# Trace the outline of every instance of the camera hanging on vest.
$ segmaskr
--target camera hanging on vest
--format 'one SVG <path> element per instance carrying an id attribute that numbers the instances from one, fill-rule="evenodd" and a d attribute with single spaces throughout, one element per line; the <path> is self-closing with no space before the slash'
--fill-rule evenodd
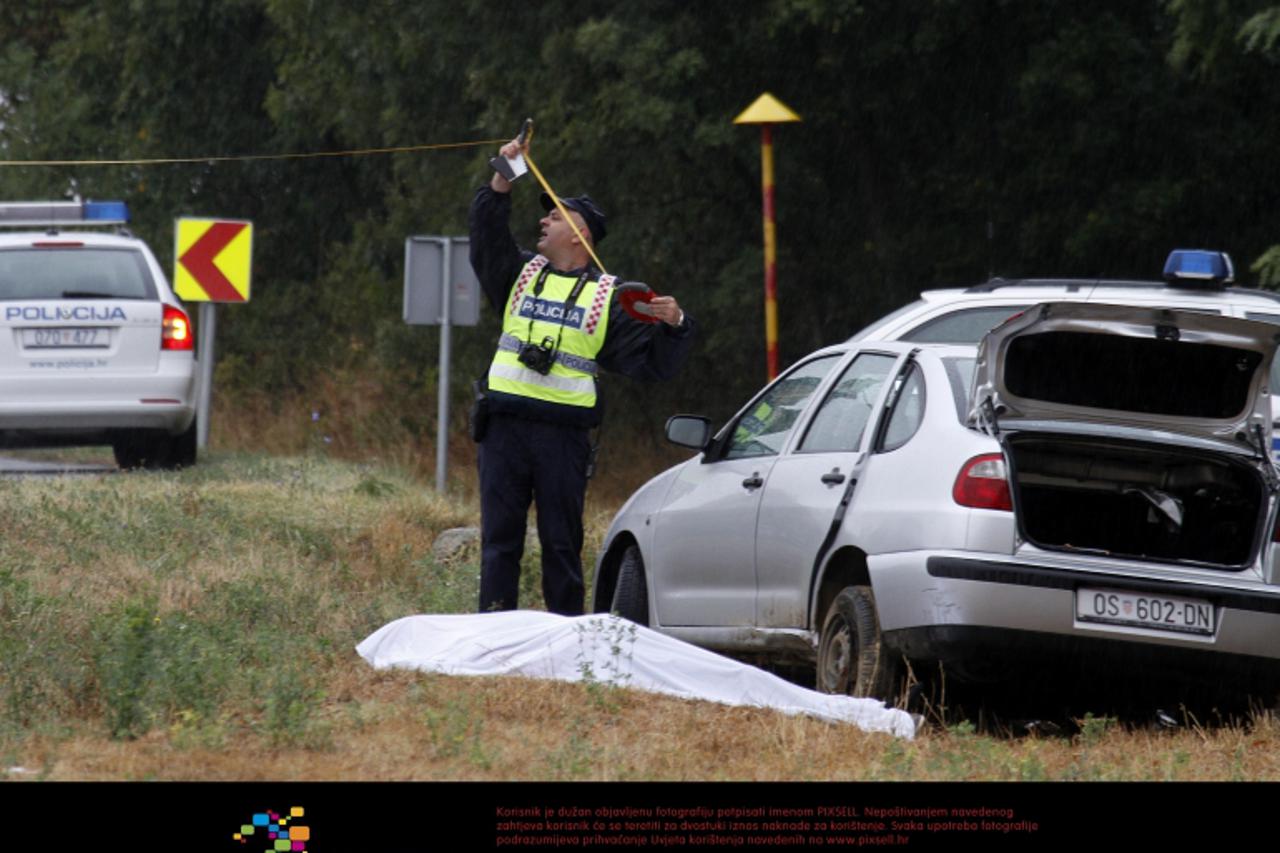
<path id="1" fill-rule="evenodd" d="M 517 353 L 517 360 L 526 367 L 542 375 L 548 375 L 556 359 L 562 338 L 564 327 L 562 323 L 554 341 L 548 334 L 539 345 L 532 342 L 532 333 L 534 321 L 531 317 L 525 343 L 521 344 Z M 566 316 L 571 313 L 588 279 L 588 273 L 582 272 L 566 299 L 564 305 L 564 312 Z M 541 296 L 549 270 L 545 266 L 536 280 L 532 295 L 536 298 Z"/>

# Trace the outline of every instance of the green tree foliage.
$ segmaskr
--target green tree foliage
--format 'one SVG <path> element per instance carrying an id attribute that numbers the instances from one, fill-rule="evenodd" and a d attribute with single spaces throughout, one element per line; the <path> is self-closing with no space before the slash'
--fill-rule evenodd
<path id="1" fill-rule="evenodd" d="M 610 235 L 600 252 L 610 270 L 676 295 L 703 326 L 703 338 L 685 379 L 660 388 L 610 382 L 611 417 L 653 428 L 676 407 L 727 415 L 764 377 L 759 131 L 730 123 L 761 91 L 770 90 L 804 118 L 775 132 L 781 345 L 784 362 L 845 336 L 930 287 L 970 284 L 994 275 L 1154 275 L 1170 247 L 1219 246 L 1258 265 L 1264 284 L 1280 282 L 1275 244 L 1280 88 L 1273 85 L 1280 39 L 1280 6 L 1248 0 L 1152 0 L 1136 3 L 993 0 L 764 0 L 760 3 L 568 0 L 498 5 L 471 0 L 336 2 L 329 0 L 237 0 L 30 3 L 0 10 L 0 150 L 8 159 L 165 156 L 322 151 L 506 138 L 527 114 L 535 117 L 534 157 L 559 192 L 590 192 L 610 212 Z M 463 233 L 470 194 L 487 178 L 486 148 L 357 157 L 132 168 L 72 167 L 0 170 L 0 196 L 125 196 L 135 211 L 137 230 L 162 252 L 171 245 L 173 216 L 205 213 L 254 219 L 257 228 L 253 303 L 223 312 L 219 348 L 245 382 L 276 391 L 304 385 L 322 365 L 359 369 L 423 396 L 433 393 L 437 332 L 400 322 L 403 243 L 410 233 Z M 455 334 L 459 390 L 487 364 L 498 321 L 487 315 L 480 328 Z M 521 243 L 532 244 L 540 212 L 531 183 L 518 189 L 513 224 Z"/>
<path id="2" fill-rule="evenodd" d="M 1176 33 L 1168 56 L 1175 68 L 1190 68 L 1199 79 L 1221 84 L 1215 88 L 1236 96 L 1232 101 L 1248 122 L 1237 131 L 1248 136 L 1248 141 L 1239 147 L 1248 148 L 1249 159 L 1240 163 L 1244 170 L 1266 172 L 1257 161 L 1253 143 L 1274 139 L 1274 106 L 1269 95 L 1274 88 L 1280 51 L 1280 6 L 1263 0 L 1168 0 L 1167 7 L 1176 23 Z M 1250 253 L 1251 271 L 1258 274 L 1261 287 L 1280 288 L 1280 243 Z M 1278 229 L 1269 209 L 1275 207 L 1264 199 L 1257 199 L 1257 207 L 1250 212 L 1273 242 Z"/>
<path id="3" fill-rule="evenodd" d="M 1241 28 L 1239 36 L 1247 51 L 1258 52 L 1275 56 L 1280 38 L 1280 6 L 1273 6 L 1264 9 L 1251 17 Z"/>

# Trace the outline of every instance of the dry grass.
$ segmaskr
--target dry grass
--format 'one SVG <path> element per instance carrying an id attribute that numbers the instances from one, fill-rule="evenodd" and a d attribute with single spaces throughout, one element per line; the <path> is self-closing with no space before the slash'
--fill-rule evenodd
<path id="1" fill-rule="evenodd" d="M 390 394 L 385 383 L 368 381 L 353 371 L 317 376 L 313 387 L 282 395 L 247 392 L 214 401 L 217 425 L 210 438 L 215 449 L 297 456 L 321 450 L 331 458 L 381 465 L 403 472 L 421 482 L 434 484 L 436 467 L 436 414 L 434 394 Z M 612 511 L 651 476 L 691 455 L 685 449 L 628 434 L 626 425 L 610 422 L 602 440 L 596 478 L 589 484 L 588 501 Z M 453 402 L 449 435 L 448 464 L 450 493 L 465 499 L 475 498 L 475 447 L 466 432 L 466 407 L 462 400 Z"/>
<path id="2" fill-rule="evenodd" d="M 322 744 L 282 747 L 249 732 L 215 741 L 180 720 L 132 741 L 113 741 L 87 732 L 30 738 L 17 762 L 28 770 L 10 776 L 66 780 L 533 780 L 622 781 L 632 780 L 849 781 L 1232 780 L 1280 780 L 1280 723 L 1261 719 L 1252 727 L 1165 733 L 1116 730 L 1071 738 L 1004 739 L 978 735 L 964 727 L 928 730 L 911 743 L 853 728 L 756 709 L 730 708 L 614 688 L 603 698 L 581 686 L 513 678 L 478 679 L 373 671 L 353 660 L 328 673 L 334 680 L 316 715 L 325 735 Z"/>
<path id="3" fill-rule="evenodd" d="M 1084 718 L 1073 735 L 1039 736 L 981 733 L 961 718 L 930 726 L 911 742 L 800 717 L 669 698 L 599 685 L 575 685 L 510 678 L 479 679 L 372 670 L 354 654 L 354 645 L 382 624 L 409 613 L 471 611 L 477 571 L 474 554 L 440 565 L 429 550 L 439 531 L 478 520 L 464 481 L 472 469 L 460 462 L 457 489 L 444 499 L 422 485 L 423 474 L 369 461 L 379 454 L 312 441 L 303 429 L 303 449 L 287 459 L 217 452 L 195 469 L 175 475 L 118 475 L 0 482 L 0 522 L 10 534 L 0 545 L 0 775 L 15 779 L 386 780 L 1183 780 L 1280 779 L 1280 722 L 1266 712 L 1234 725 L 1205 726 L 1189 718 L 1172 731 L 1123 726 L 1108 718 Z M 645 458 L 591 498 L 587 521 L 588 564 L 618 501 L 666 461 Z M 286 429 L 259 412 L 260 433 L 279 437 Z M 536 554 L 530 554 L 526 590 L 537 590 Z"/>

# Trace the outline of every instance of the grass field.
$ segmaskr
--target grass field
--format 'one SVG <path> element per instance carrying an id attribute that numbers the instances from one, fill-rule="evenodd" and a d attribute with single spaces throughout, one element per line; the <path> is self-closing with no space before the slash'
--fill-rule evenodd
<path id="1" fill-rule="evenodd" d="M 216 452 L 189 471 L 0 480 L 0 680 L 0 775 L 13 779 L 94 780 L 162 779 L 873 780 L 1129 780 L 1280 779 L 1280 722 L 1265 712 L 1233 724 L 1202 725 L 1189 717 L 1167 732 L 1122 725 L 1107 716 L 1087 716 L 1071 734 L 1020 736 L 943 714 L 912 743 L 809 719 L 665 698 L 611 687 L 374 671 L 353 653 L 356 642 L 391 619 L 420 612 L 470 612 L 474 606 L 478 566 L 474 552 L 440 563 L 430 553 L 439 531 L 477 522 L 477 509 L 464 493 L 443 498 L 399 470 L 331 459 L 319 448 L 290 458 Z M 594 502 L 588 518 L 587 565 L 616 504 L 612 497 Z M 535 552 L 526 556 L 522 603 L 540 608 Z"/>

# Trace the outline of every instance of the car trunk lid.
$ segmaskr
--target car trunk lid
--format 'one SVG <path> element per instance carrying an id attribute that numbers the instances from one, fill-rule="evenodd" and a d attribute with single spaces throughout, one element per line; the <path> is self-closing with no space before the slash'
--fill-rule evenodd
<path id="1" fill-rule="evenodd" d="M 1271 413 L 1269 371 L 1280 334 L 1274 325 L 1242 319 L 1150 307 L 1058 302 L 1037 305 L 1003 323 L 985 337 L 979 347 L 969 421 L 993 432 L 1035 425 L 1039 430 L 1057 424 L 1076 432 L 1107 432 L 1115 426 L 1203 440 L 1223 448 L 1268 457 Z"/>
<path id="2" fill-rule="evenodd" d="M 87 245 L 75 239 L 60 236 L 0 251 L 0 374 L 60 376 L 88 373 L 154 373 L 159 364 L 163 307 L 142 254 L 133 249 Z"/>

